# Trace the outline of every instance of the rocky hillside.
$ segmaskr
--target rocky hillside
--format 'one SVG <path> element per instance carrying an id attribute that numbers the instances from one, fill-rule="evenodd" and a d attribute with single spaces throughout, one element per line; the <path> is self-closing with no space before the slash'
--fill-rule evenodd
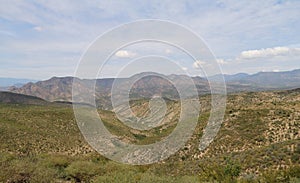
<path id="1" fill-rule="evenodd" d="M 11 87 L 10 91 L 23 94 L 30 95 L 42 98 L 46 100 L 51 101 L 57 100 L 57 101 L 61 100 L 65 100 L 70 101 L 72 89 L 72 85 L 73 79 L 72 77 L 66 77 L 62 78 L 54 77 L 50 79 L 45 81 L 41 81 L 34 83 L 30 82 L 19 88 L 15 87 Z"/>

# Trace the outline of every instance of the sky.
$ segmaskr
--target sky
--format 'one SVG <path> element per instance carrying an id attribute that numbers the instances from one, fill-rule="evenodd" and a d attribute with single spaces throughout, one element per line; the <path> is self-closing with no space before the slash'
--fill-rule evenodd
<path id="1" fill-rule="evenodd" d="M 300 1 L 296 0 L 255 0 L 251 1 L 235 0 L 218 0 L 214 1 L 208 0 L 173 1 L 169 0 L 137 1 L 92 1 L 56 0 L 48 1 L 44 0 L 36 1 L 0 0 L 0 77 L 27 78 L 40 80 L 50 78 L 54 76 L 73 76 L 83 55 L 89 47 L 99 36 L 112 29 L 123 24 L 144 19 L 154 19 L 170 21 L 182 25 L 197 34 L 211 51 L 224 74 L 233 74 L 242 72 L 253 73 L 270 71 L 274 72 L 300 69 Z M 124 65 L 135 59 L 152 54 L 168 57 L 180 65 L 181 70 L 192 75 L 201 75 L 201 67 L 209 63 L 205 60 L 190 60 L 172 46 L 155 43 L 142 43 L 138 45 L 128 46 L 116 51 L 102 73 L 101 77 L 114 77 Z M 157 59 L 144 59 L 145 67 L 158 65 L 164 73 L 170 74 L 167 65 L 160 67 L 160 63 Z M 124 37 L 128 36 L 124 33 Z"/>

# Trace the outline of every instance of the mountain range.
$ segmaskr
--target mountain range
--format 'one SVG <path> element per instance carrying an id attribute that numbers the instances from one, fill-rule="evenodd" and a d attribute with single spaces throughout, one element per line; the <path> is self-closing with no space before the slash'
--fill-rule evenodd
<path id="1" fill-rule="evenodd" d="M 150 98 L 156 95 L 171 99 L 178 99 L 179 95 L 173 83 L 188 90 L 191 86 L 188 83 L 189 77 L 185 75 L 165 75 L 154 73 L 141 73 L 127 78 L 115 78 L 93 79 L 81 79 L 73 77 L 54 77 L 48 80 L 43 81 L 39 81 L 35 83 L 30 82 L 20 87 L 15 86 L 10 88 L 10 92 L 34 96 L 50 101 L 72 101 L 72 87 L 73 81 L 76 81 L 77 88 L 78 88 L 82 91 L 88 91 L 91 85 L 95 83 L 95 94 L 96 102 L 100 108 L 109 109 L 111 106 L 110 100 L 111 96 L 111 90 L 114 82 L 121 83 L 124 87 L 130 83 L 134 83 L 130 91 L 129 95 L 131 99 Z M 223 75 L 225 80 L 228 93 L 244 91 L 262 91 L 271 90 L 292 89 L 300 87 L 300 69 L 296 70 L 283 72 L 261 72 L 251 75 L 242 73 L 233 75 Z M 198 76 L 196 77 L 191 77 L 197 89 L 199 95 L 207 94 L 210 93 L 210 86 L 207 79 Z M 220 80 L 220 75 L 209 77 L 209 81 L 218 83 Z"/>
<path id="2" fill-rule="evenodd" d="M 267 89 L 287 89 L 297 87 L 299 87 L 300 75 L 300 69 L 297 69 L 297 70 L 281 72 L 261 72 L 251 75 L 245 73 L 241 73 L 233 75 L 224 75 L 224 78 L 226 82 L 230 85 L 230 84 L 243 85 L 248 85 L 256 88 Z"/>

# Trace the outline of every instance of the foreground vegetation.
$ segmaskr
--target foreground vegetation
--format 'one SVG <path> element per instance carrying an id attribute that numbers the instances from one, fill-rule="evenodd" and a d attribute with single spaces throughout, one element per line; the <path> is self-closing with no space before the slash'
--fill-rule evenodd
<path id="1" fill-rule="evenodd" d="M 179 170 L 186 166 L 188 162 L 182 163 L 174 163 L 165 165 L 159 169 L 154 169 L 160 165 L 152 166 L 135 166 L 125 165 L 113 162 L 95 154 L 91 154 L 87 156 L 72 156 L 53 154 L 43 154 L 23 156 L 19 156 L 6 153 L 1 153 L 0 159 L 1 165 L 1 181 L 4 182 L 122 182 L 126 183 L 137 182 L 143 182 L 147 183 L 158 182 L 162 183 L 167 182 L 189 183 L 194 182 L 291 182 L 295 183 L 300 181 L 300 166 L 291 167 L 286 169 L 274 171 L 265 171 L 259 176 L 252 174 L 245 175 L 239 178 L 241 165 L 240 165 L 227 162 L 225 166 L 210 162 L 203 166 L 200 164 L 194 168 L 201 168 L 203 172 L 196 174 L 191 173 L 184 175 L 172 175 L 159 172 L 162 169 L 166 169 L 170 168 Z M 179 165 L 180 169 L 176 169 Z"/>
<path id="2" fill-rule="evenodd" d="M 285 92 L 267 92 L 234 94 L 228 97 L 228 101 L 226 115 L 221 129 L 213 143 L 203 152 L 198 151 L 198 142 L 209 116 L 209 95 L 201 98 L 203 106 L 199 119 L 199 123 L 192 137 L 181 150 L 163 162 L 150 165 L 140 166 L 124 165 L 109 160 L 96 153 L 84 140 L 78 129 L 72 109 L 68 106 L 0 104 L 0 182 L 145 182 L 244 182 L 300 182 L 300 142 L 299 137 L 300 123 L 300 94 L 298 90 Z M 170 133 L 176 124 L 175 120 L 161 127 L 146 131 L 139 131 L 128 128 L 116 119 L 112 112 L 100 110 L 99 112 L 109 130 L 116 135 L 122 136 L 123 140 L 138 144 L 148 144 L 159 140 Z M 145 112 L 143 107 L 135 107 L 133 103 L 133 110 L 138 115 Z M 178 106 L 177 102 L 169 102 L 169 109 L 177 110 Z M 146 106 L 147 101 L 142 100 L 134 102 L 138 106 Z"/>

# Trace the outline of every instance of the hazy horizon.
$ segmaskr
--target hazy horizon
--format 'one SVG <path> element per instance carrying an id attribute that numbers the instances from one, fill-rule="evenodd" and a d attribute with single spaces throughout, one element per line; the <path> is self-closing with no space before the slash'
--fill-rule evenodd
<path id="1" fill-rule="evenodd" d="M 60 75 L 62 76 L 57 75 L 53 75 L 53 76 L 46 78 L 23 78 L 5 77 L 1 77 L 0 75 L 0 79 L 15 79 L 30 80 L 41 81 L 50 79 L 54 77 L 62 78 L 67 77 L 76 77 L 73 75 Z M 245 74 L 252 75 L 260 73 L 269 73 L 267 72 L 274 73 L 289 72 L 291 71 L 300 70 L 300 68 L 298 69 L 287 70 L 279 71 L 261 71 L 253 73 L 239 72 L 231 74 L 222 73 L 224 74 L 222 75 L 230 75 Z M 104 77 L 97 77 L 96 79 L 101 79 L 118 78 L 129 78 L 135 75 L 143 73 L 148 73 L 147 72 L 141 72 L 132 74 L 127 76 L 121 77 L 112 77 L 114 76 L 108 77 L 110 76 Z M 157 72 L 152 72 L 158 74 L 167 75 L 165 76 L 172 75 L 187 75 L 185 74 L 174 74 L 176 73 L 170 74 L 165 74 Z M 197 77 L 204 77 L 205 79 L 205 76 L 199 75 L 188 75 L 186 76 Z M 94 79 L 96 78 L 79 78 L 82 79 Z M 151 72 L 153 71 L 147 71 L 150 72 Z M 211 75 L 214 76 L 216 75 Z M 207 76 L 210 77 L 212 76 Z"/>

